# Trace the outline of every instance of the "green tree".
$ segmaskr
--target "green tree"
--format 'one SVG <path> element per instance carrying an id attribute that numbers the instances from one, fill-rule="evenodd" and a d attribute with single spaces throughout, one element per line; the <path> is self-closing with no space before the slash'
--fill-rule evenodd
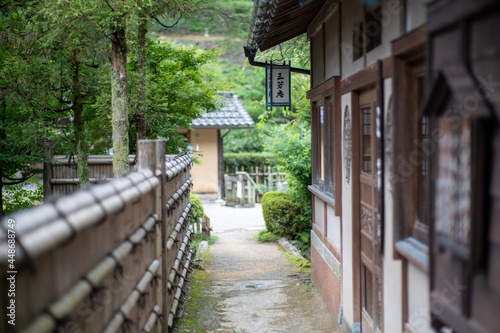
<path id="1" fill-rule="evenodd" d="M 42 143 L 46 126 L 45 117 L 55 111 L 64 111 L 59 109 L 59 103 L 49 93 L 49 83 L 53 83 L 53 77 L 42 71 L 38 73 L 34 70 L 45 62 L 37 56 L 43 53 L 43 49 L 36 47 L 38 32 L 30 21 L 33 15 L 28 11 L 24 3 L 8 3 L 0 8 L 0 62 L 0 215 L 4 214 L 3 190 L 5 186 L 20 185 L 41 170 L 31 167 L 43 161 L 43 152 Z M 41 94 L 36 88 L 38 83 L 46 83 L 40 85 Z M 29 61 L 34 57 L 34 61 Z"/>
<path id="2" fill-rule="evenodd" d="M 310 132 L 309 128 L 302 129 L 296 126 L 281 125 L 273 137 L 268 139 L 265 145 L 265 151 L 273 155 L 277 165 L 278 171 L 287 173 L 289 181 L 289 188 L 291 195 L 297 199 L 303 208 L 303 214 L 300 218 L 305 222 L 310 223 L 312 218 L 311 205 L 311 196 L 307 188 L 311 183 L 311 149 Z"/>
<path id="3" fill-rule="evenodd" d="M 174 47 L 170 45 L 150 42 L 147 45 L 147 78 L 146 105 L 144 117 L 146 119 L 145 126 L 146 138 L 167 138 L 167 150 L 171 153 L 178 153 L 179 149 L 186 148 L 187 144 L 182 136 L 177 133 L 177 128 L 189 129 L 192 121 L 200 116 L 202 112 L 215 111 L 217 104 L 217 92 L 225 90 L 226 84 L 212 80 L 213 73 L 204 70 L 203 66 L 217 58 L 220 53 L 219 49 L 202 50 L 195 47 Z M 131 76 L 131 105 L 134 109 L 140 102 L 135 92 L 139 87 L 136 82 L 142 80 L 138 74 L 137 61 L 132 61 L 129 65 Z M 132 51 L 131 58 L 136 60 L 136 56 Z"/>
<path id="4" fill-rule="evenodd" d="M 151 6 L 145 7 L 139 7 L 137 30 L 137 72 L 139 79 L 137 93 L 137 107 L 134 116 L 136 124 L 136 134 L 137 140 L 146 138 L 146 100 L 147 60 L 147 34 L 149 30 L 149 19 L 153 19 L 164 28 L 171 28 L 175 26 L 181 18 L 190 16 L 195 10 L 200 1 L 192 0 L 185 0 L 181 1 L 161 1 L 153 2 Z M 178 20 L 170 26 L 164 22 L 172 19 Z"/>
<path id="5" fill-rule="evenodd" d="M 145 120 L 145 96 L 147 88 L 144 69 L 146 56 L 143 52 L 147 50 L 144 46 L 147 29 L 146 17 L 152 17 L 159 21 L 158 17 L 170 11 L 170 16 L 181 15 L 193 8 L 190 0 L 184 0 L 172 2 L 168 1 L 151 1 L 147 2 L 136 0 L 120 0 L 110 1 L 84 0 L 76 2 L 69 0 L 48 0 L 44 5 L 43 12 L 48 16 L 56 17 L 62 25 L 73 31 L 79 31 L 82 24 L 92 24 L 97 32 L 93 38 L 108 38 L 111 43 L 110 61 L 111 65 L 111 103 L 112 111 L 111 122 L 113 149 L 113 164 L 114 176 L 117 177 L 127 172 L 129 168 L 128 158 L 129 150 L 129 106 L 127 60 L 128 54 L 127 29 L 128 25 L 133 19 L 136 12 L 138 14 L 139 52 L 139 70 L 140 76 L 138 93 L 139 107 L 136 119 L 139 136 L 144 136 Z"/>
<path id="6" fill-rule="evenodd" d="M 4 216 L 3 190 L 5 186 L 21 184 L 36 174 L 41 171 L 32 167 L 32 165 L 43 161 L 43 153 L 41 136 L 39 134 L 38 126 L 40 123 L 38 119 L 32 119 L 31 115 L 15 105 L 8 94 L 3 96 L 0 106 L 0 110 L 1 114 L 0 119 L 0 216 Z"/>
<path id="7" fill-rule="evenodd" d="M 46 0 L 40 10 L 43 15 L 50 18 L 69 31 L 77 33 L 95 40 L 106 39 L 110 41 L 111 85 L 112 115 L 111 119 L 113 150 L 113 168 L 114 176 L 118 177 L 129 171 L 128 157 L 129 153 L 129 119 L 127 61 L 127 20 L 141 4 L 139 1 L 129 0 L 102 1 L 92 0 L 72 1 L 68 0 Z M 92 25 L 92 30 L 88 29 Z"/>
<path id="8" fill-rule="evenodd" d="M 179 24 L 172 28 L 166 27 L 158 22 L 153 26 L 153 30 L 159 32 L 166 30 L 170 32 L 179 34 L 194 33 L 204 33 L 206 28 L 210 34 L 221 34 L 235 38 L 245 39 L 248 33 L 248 25 L 252 14 L 253 2 L 250 0 L 233 0 L 229 1 L 223 0 L 204 0 L 206 1 L 196 3 L 197 9 L 196 15 L 192 15 L 185 17 L 179 18 Z"/>
<path id="9" fill-rule="evenodd" d="M 69 130 L 70 133 L 63 132 L 70 143 L 66 145 L 71 154 L 78 154 L 78 174 L 80 187 L 89 183 L 87 160 L 89 148 L 85 133 L 84 114 L 85 105 L 94 102 L 96 93 L 94 86 L 99 67 L 104 61 L 103 55 L 107 49 L 102 45 L 101 41 L 89 36 L 96 31 L 90 23 L 79 27 L 83 30 L 87 30 L 86 34 L 60 23 L 58 15 L 47 15 L 40 3 L 35 2 L 16 10 L 23 16 L 24 24 L 18 25 L 19 29 L 12 30 L 11 34 L 22 40 L 29 36 L 32 42 L 21 47 L 14 46 L 12 54 L 17 54 L 19 71 L 13 77 L 23 79 L 14 82 L 16 92 L 24 105 L 30 106 L 34 113 L 44 111 L 42 117 L 47 122 L 62 118 L 72 118 L 73 128 Z M 54 134 L 54 130 L 46 126 L 44 135 Z M 33 84 L 17 84 L 24 81 Z M 10 13 L 15 17 L 15 10 Z"/>

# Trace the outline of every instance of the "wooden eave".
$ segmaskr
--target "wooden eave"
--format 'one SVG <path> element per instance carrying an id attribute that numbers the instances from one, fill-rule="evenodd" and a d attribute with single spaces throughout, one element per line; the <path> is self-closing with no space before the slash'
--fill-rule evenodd
<path id="1" fill-rule="evenodd" d="M 306 32 L 309 25 L 313 20 L 321 9 L 327 0 L 317 0 L 303 7 L 300 6 L 300 0 L 271 0 L 267 2 L 268 10 L 263 13 L 253 28 L 249 37 L 249 41 L 248 45 L 256 45 L 262 52 L 268 49 L 300 35 Z M 262 6 L 263 0 L 256 2 L 255 6 Z"/>

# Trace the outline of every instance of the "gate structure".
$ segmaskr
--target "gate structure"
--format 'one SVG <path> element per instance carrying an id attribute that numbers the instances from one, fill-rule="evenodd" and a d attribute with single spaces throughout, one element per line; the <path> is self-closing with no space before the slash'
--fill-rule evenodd
<path id="1" fill-rule="evenodd" d="M 187 156 L 180 156 L 165 162 L 165 141 L 141 140 L 138 149 L 138 167 L 136 171 L 108 183 L 96 185 L 26 211 L 6 217 L 0 223 L 0 308 L 4 309 L 0 318 L 0 332 L 167 332 L 172 325 L 191 257 L 189 246 L 192 229 L 189 225 L 190 208 L 189 195 L 192 181 L 190 175 L 191 159 Z"/>

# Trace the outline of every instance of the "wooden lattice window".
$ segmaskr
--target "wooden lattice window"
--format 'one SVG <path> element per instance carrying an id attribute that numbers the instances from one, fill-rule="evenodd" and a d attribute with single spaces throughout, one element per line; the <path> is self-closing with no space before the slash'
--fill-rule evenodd
<path id="1" fill-rule="evenodd" d="M 396 253 L 411 261 L 423 270 L 427 270 L 428 266 L 429 222 L 429 188 L 430 184 L 429 173 L 429 157 L 433 152 L 430 146 L 429 118 L 419 112 L 423 103 L 427 83 L 426 70 L 426 55 L 425 44 L 421 42 L 415 45 L 395 58 L 396 67 L 394 92 L 395 92 L 394 132 L 393 145 L 394 149 L 391 178 L 394 189 L 394 199 L 395 229 Z M 417 31 L 412 35 L 406 36 L 398 41 L 406 47 L 409 40 L 420 40 L 421 31 Z"/>
<path id="2" fill-rule="evenodd" d="M 335 207 L 335 214 L 339 217 L 341 210 L 341 205 L 336 205 L 335 202 L 340 203 L 341 171 L 341 148 L 339 145 L 342 141 L 340 137 L 341 131 L 340 95 L 340 77 L 334 77 L 308 92 L 307 96 L 311 101 L 311 129 L 312 177 L 312 185 L 308 188 L 324 201 Z"/>
<path id="3" fill-rule="evenodd" d="M 381 23 L 382 14 L 381 7 L 377 7 L 377 8 L 365 10 L 364 18 L 363 21 L 355 23 L 353 26 L 353 37 L 352 41 L 353 53 L 353 61 L 355 61 L 382 44 L 382 21 Z"/>
<path id="4" fill-rule="evenodd" d="M 450 65 L 441 72 L 424 107 L 425 112 L 430 118 L 430 136 L 435 138 L 436 153 L 432 155 L 430 162 L 431 179 L 435 179 L 430 196 L 432 221 L 430 225 L 431 235 L 431 297 L 431 312 L 434 327 L 440 329 L 444 326 L 472 332 L 470 318 L 474 316 L 474 299 L 478 290 L 473 281 L 478 278 L 482 279 L 487 241 L 484 234 L 488 207 L 488 169 L 485 164 L 488 158 L 489 144 L 488 139 L 491 135 L 490 112 L 485 104 L 481 103 L 472 111 L 465 111 L 459 104 L 467 96 L 472 96 L 476 87 L 465 68 L 459 65 Z M 439 133 L 439 136 L 433 136 L 432 133 Z"/>

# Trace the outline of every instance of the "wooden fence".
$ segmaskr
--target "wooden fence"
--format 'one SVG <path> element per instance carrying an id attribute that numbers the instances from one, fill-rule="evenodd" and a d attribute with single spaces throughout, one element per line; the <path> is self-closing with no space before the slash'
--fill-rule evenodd
<path id="1" fill-rule="evenodd" d="M 230 206 L 241 207 L 254 207 L 256 198 L 255 183 L 248 173 L 240 171 L 233 175 L 224 174 L 226 205 Z"/>
<path id="2" fill-rule="evenodd" d="M 74 156 L 67 157 L 63 156 L 50 157 L 50 162 L 44 163 L 44 196 L 54 198 L 68 195 L 78 190 L 79 181 L 77 167 L 78 157 Z M 91 184 L 97 184 L 113 180 L 112 155 L 92 155 L 88 157 L 89 179 Z M 131 170 L 134 170 L 136 162 L 133 154 L 129 158 Z"/>
<path id="3" fill-rule="evenodd" d="M 71 155 L 70 157 L 62 156 L 49 156 L 49 162 L 44 163 L 44 193 L 45 197 L 54 199 L 59 197 L 68 195 L 78 190 L 79 182 L 77 167 L 78 157 Z M 91 184 L 99 184 L 113 180 L 113 170 L 112 166 L 113 160 L 113 155 L 90 155 L 88 158 L 89 180 Z M 136 166 L 136 162 L 135 155 L 129 155 L 130 170 L 134 170 Z M 168 161 L 176 157 L 173 155 L 166 155 L 166 160 Z"/>
<path id="4" fill-rule="evenodd" d="M 225 174 L 235 174 L 238 172 L 246 172 L 253 180 L 257 186 L 263 184 L 272 188 L 273 183 L 282 182 L 286 182 L 286 173 L 280 173 L 270 166 L 254 167 L 253 166 L 249 168 L 245 169 L 245 167 L 235 167 L 234 170 L 226 166 Z"/>
<path id="5" fill-rule="evenodd" d="M 226 166 L 225 175 L 225 182 L 228 177 L 236 177 L 238 172 L 246 172 L 252 179 L 255 184 L 256 191 L 255 192 L 255 202 L 260 202 L 263 195 L 265 191 L 288 191 L 288 182 L 286 177 L 286 173 L 277 172 L 270 166 L 255 167 L 251 167 L 245 171 L 245 167 L 235 167 L 234 170 Z M 229 185 L 225 183 L 226 192 Z M 265 188 L 263 190 L 261 186 Z"/>
<path id="6" fill-rule="evenodd" d="M 0 319 L 0 332 L 31 332 L 35 333 L 54 332 L 167 332 L 172 325 L 192 255 L 189 249 L 191 230 L 189 225 L 191 180 L 190 175 L 191 159 L 185 155 L 165 162 L 165 141 L 144 140 L 139 142 L 137 171 L 107 183 L 96 185 L 26 211 L 6 217 L 0 223 L 0 306 L 3 310 Z"/>

